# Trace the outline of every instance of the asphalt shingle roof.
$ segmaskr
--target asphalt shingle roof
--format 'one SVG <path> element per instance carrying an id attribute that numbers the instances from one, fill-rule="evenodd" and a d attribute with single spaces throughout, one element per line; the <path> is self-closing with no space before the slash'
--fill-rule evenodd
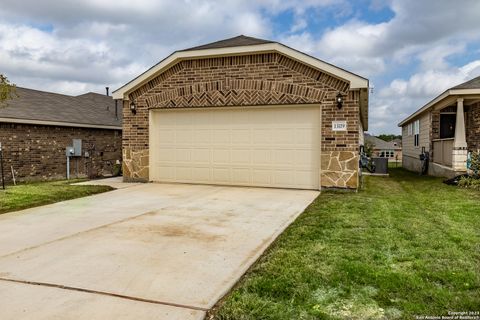
<path id="1" fill-rule="evenodd" d="M 480 89 L 480 76 L 475 78 L 461 84 L 451 88 L 452 89 Z"/>
<path id="2" fill-rule="evenodd" d="M 115 113 L 115 102 L 112 97 L 91 92 L 77 96 L 72 96 L 18 87 L 16 89 L 17 97 L 7 101 L 5 105 L 0 106 L 0 118 L 8 118 L 20 120 L 31 120 L 50 121 L 90 125 L 109 126 L 122 126 L 122 107 L 120 102 L 117 107 L 117 119 Z"/>
<path id="3" fill-rule="evenodd" d="M 211 49 L 231 47 L 244 46 L 264 44 L 270 43 L 274 43 L 274 41 L 267 40 L 241 35 L 235 37 L 222 40 L 202 45 L 186 49 L 179 51 L 191 51 L 196 50 Z"/>
<path id="4" fill-rule="evenodd" d="M 401 150 L 402 148 L 396 141 L 392 141 L 388 142 L 374 136 L 367 134 L 365 134 L 364 139 L 365 137 L 365 140 L 373 145 L 375 149 L 388 150 Z M 397 145 L 394 144 L 397 143 Z"/>

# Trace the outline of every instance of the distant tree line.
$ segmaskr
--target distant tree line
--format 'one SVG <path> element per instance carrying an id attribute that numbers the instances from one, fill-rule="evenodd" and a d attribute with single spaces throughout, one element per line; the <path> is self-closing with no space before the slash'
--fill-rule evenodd
<path id="1" fill-rule="evenodd" d="M 401 135 L 389 134 L 381 134 L 376 137 L 385 141 L 389 142 L 396 139 L 402 139 L 402 137 Z"/>

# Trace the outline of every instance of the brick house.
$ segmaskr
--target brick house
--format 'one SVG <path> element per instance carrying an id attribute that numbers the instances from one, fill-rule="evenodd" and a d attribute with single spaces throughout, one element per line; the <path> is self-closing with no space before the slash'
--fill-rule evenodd
<path id="1" fill-rule="evenodd" d="M 402 161 L 402 142 L 396 139 L 391 141 L 386 141 L 374 136 L 365 133 L 365 142 L 370 144 L 372 147 L 372 157 L 387 158 L 389 162 Z"/>
<path id="2" fill-rule="evenodd" d="M 17 97 L 4 103 L 0 108 L 0 141 L 2 145 L 4 161 L 4 171 L 6 175 L 6 181 L 10 181 L 12 167 L 17 180 L 63 179 L 66 175 L 66 159 L 65 150 L 67 146 L 72 146 L 72 139 L 81 139 L 82 145 L 82 155 L 71 158 L 71 175 L 81 177 L 88 176 L 95 177 L 111 174 L 113 164 L 121 159 L 121 150 L 122 116 L 119 104 L 116 112 L 116 102 L 109 96 L 93 93 L 89 93 L 78 96 L 71 96 L 17 87 L 16 91 Z"/>
<path id="3" fill-rule="evenodd" d="M 276 42 L 243 36 L 233 38 L 175 52 L 113 93 L 114 99 L 123 99 L 123 164 L 124 180 L 130 180 L 255 186 L 310 189 L 320 189 L 324 187 L 358 188 L 358 151 L 363 132 L 368 126 L 368 80 L 359 76 Z"/>
<path id="4" fill-rule="evenodd" d="M 402 128 L 403 150 L 403 166 L 413 171 L 419 171 L 421 167 L 419 155 L 423 149 L 430 154 L 429 175 L 452 177 L 466 172 L 467 155 L 469 151 L 480 151 L 480 76 L 469 81 L 448 89 L 398 124 Z"/>

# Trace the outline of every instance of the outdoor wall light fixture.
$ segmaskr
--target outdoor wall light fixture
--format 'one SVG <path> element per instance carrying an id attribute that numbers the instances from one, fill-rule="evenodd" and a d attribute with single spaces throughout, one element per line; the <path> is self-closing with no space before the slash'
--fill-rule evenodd
<path id="1" fill-rule="evenodd" d="M 134 101 L 133 100 L 130 104 L 130 110 L 135 116 L 137 109 L 137 107 Z"/>
<path id="2" fill-rule="evenodd" d="M 343 97 L 341 93 L 339 92 L 336 97 L 337 107 L 339 109 L 341 109 L 343 106 Z"/>

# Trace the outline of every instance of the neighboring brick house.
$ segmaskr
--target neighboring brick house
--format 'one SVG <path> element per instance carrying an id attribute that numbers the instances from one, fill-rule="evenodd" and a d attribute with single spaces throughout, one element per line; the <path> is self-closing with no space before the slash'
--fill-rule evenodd
<path id="1" fill-rule="evenodd" d="M 93 93 L 89 93 L 78 96 L 71 96 L 17 87 L 16 92 L 17 96 L 0 106 L 0 142 L 2 143 L 6 180 L 11 182 L 11 168 L 14 170 L 17 180 L 29 180 L 60 179 L 66 177 L 66 159 L 65 150 L 67 146 L 72 146 L 72 139 L 82 139 L 82 156 L 71 157 L 71 176 L 86 176 L 95 177 L 111 174 L 113 166 L 117 161 L 121 161 L 121 105 L 116 106 L 116 102 L 109 96 Z"/>
<path id="2" fill-rule="evenodd" d="M 123 127 L 123 171 L 125 180 L 196 183 L 314 189 L 325 187 L 358 188 L 358 151 L 363 132 L 368 126 L 368 80 L 278 43 L 244 36 L 240 36 L 174 53 L 113 93 L 114 99 L 123 99 L 124 122 Z"/>
<path id="3" fill-rule="evenodd" d="M 403 143 L 403 166 L 413 171 L 419 171 L 421 167 L 419 156 L 423 149 L 430 154 L 429 174 L 437 176 L 450 177 L 467 172 L 466 166 L 468 151 L 480 151 L 480 76 L 447 90 L 401 122 Z"/>
<path id="4" fill-rule="evenodd" d="M 402 150 L 401 141 L 396 139 L 391 141 L 386 141 L 377 137 L 365 133 L 365 141 L 372 145 L 372 157 L 387 158 L 389 162 L 402 161 Z"/>

